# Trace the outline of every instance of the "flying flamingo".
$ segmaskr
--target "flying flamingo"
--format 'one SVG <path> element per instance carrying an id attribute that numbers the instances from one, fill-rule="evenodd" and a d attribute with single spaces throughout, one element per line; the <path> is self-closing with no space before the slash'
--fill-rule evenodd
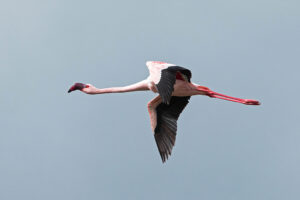
<path id="1" fill-rule="evenodd" d="M 166 161 L 171 154 L 175 142 L 177 129 L 177 121 L 181 113 L 189 102 L 190 97 L 194 95 L 205 95 L 212 98 L 217 98 L 229 101 L 240 103 L 247 105 L 260 105 L 260 102 L 256 100 L 236 98 L 215 92 L 208 88 L 191 82 L 191 71 L 185 68 L 176 65 L 158 61 L 148 61 L 146 64 L 149 70 L 150 74 L 148 78 L 139 82 L 128 86 L 99 89 L 90 84 L 76 83 L 68 90 L 69 93 L 75 90 L 79 90 L 87 94 L 121 93 L 128 92 L 150 90 L 158 95 L 147 104 L 148 110 L 150 116 L 151 126 L 160 155 L 163 163 Z"/>

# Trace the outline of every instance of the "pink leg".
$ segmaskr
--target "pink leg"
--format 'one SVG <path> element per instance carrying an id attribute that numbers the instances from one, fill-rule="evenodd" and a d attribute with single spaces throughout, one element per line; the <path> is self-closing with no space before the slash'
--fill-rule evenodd
<path id="1" fill-rule="evenodd" d="M 212 91 L 208 88 L 201 86 L 197 88 L 199 89 L 199 90 L 206 93 L 206 95 L 213 98 L 217 98 L 229 101 L 240 103 L 247 105 L 260 105 L 260 102 L 256 100 L 248 99 L 244 99 L 233 97 L 226 95 L 222 94 Z"/>

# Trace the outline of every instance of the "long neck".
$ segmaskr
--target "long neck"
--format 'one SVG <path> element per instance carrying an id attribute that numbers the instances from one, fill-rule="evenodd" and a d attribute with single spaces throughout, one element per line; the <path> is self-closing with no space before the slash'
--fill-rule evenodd
<path id="1" fill-rule="evenodd" d="M 146 79 L 137 83 L 131 85 L 120 87 L 115 87 L 99 89 L 98 88 L 96 89 L 94 94 L 114 93 L 122 93 L 127 92 L 140 91 L 149 90 Z"/>

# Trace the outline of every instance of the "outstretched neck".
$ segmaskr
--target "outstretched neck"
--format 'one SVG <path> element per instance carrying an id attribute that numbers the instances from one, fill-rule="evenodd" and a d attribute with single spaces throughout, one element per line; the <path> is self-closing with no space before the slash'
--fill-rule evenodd
<path id="1" fill-rule="evenodd" d="M 112 93 L 121 93 L 137 91 L 142 91 L 149 90 L 146 79 L 137 83 L 131 85 L 120 87 L 115 87 L 99 89 L 97 87 L 93 93 L 93 94 L 97 94 Z"/>

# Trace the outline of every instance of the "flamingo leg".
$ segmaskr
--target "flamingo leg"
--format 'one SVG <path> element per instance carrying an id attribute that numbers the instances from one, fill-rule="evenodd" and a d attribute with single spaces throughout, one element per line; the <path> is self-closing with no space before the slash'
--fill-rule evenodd
<path id="1" fill-rule="evenodd" d="M 212 98 L 217 98 L 229 101 L 240 103 L 247 105 L 260 105 L 260 102 L 256 100 L 248 99 L 244 99 L 230 96 L 215 92 L 206 87 L 202 86 L 197 86 L 198 91 L 202 92 L 200 93 L 206 95 Z"/>
<path id="2" fill-rule="evenodd" d="M 210 90 L 209 92 L 208 90 L 208 96 L 212 97 L 213 98 L 217 98 L 229 101 L 240 103 L 247 105 L 260 105 L 260 102 L 256 100 L 248 99 L 243 99 L 235 97 L 233 97 L 226 95 L 215 92 Z"/>

